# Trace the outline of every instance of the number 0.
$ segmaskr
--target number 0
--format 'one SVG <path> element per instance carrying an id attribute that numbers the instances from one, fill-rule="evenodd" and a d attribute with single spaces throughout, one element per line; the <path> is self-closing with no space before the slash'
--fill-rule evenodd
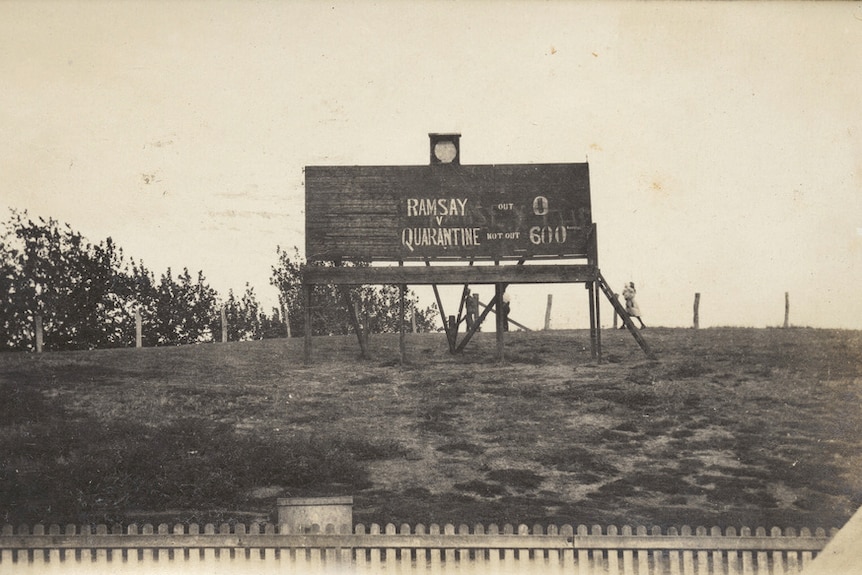
<path id="1" fill-rule="evenodd" d="M 546 197 L 542 196 L 538 196 L 534 198 L 533 205 L 533 210 L 535 215 L 543 216 L 548 213 L 548 201 Z"/>

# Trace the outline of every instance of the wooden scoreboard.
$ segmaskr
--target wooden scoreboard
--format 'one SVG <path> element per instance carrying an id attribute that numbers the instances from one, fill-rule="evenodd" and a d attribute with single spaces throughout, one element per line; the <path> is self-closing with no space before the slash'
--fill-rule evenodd
<path id="1" fill-rule="evenodd" d="M 468 165 L 438 164 L 419 166 L 310 166 L 305 169 L 306 201 L 306 256 L 309 261 L 361 260 L 365 261 L 460 260 L 467 261 L 548 258 L 587 257 L 592 226 L 588 164 L 583 163 L 565 164 Z"/>
<path id="2" fill-rule="evenodd" d="M 302 281 L 307 299 L 311 297 L 313 285 L 399 284 L 403 294 L 407 284 L 433 284 L 452 353 L 460 351 L 472 335 L 469 331 L 460 346 L 456 344 L 459 319 L 444 314 L 436 284 L 464 284 L 465 296 L 468 284 L 495 284 L 497 294 L 486 308 L 490 309 L 502 300 L 507 283 L 584 283 L 589 290 L 592 352 L 601 361 L 597 286 L 621 309 L 598 271 L 596 230 L 591 211 L 589 165 L 584 163 L 465 165 L 460 164 L 459 134 L 430 134 L 430 165 L 417 166 L 306 166 L 306 261 Z M 502 358 L 501 314 L 497 314 L 498 347 Z M 355 268 L 339 265 L 350 260 L 372 264 Z M 310 329 L 306 329 L 306 361 L 310 356 Z M 310 306 L 306 306 L 306 326 L 311 325 Z"/>

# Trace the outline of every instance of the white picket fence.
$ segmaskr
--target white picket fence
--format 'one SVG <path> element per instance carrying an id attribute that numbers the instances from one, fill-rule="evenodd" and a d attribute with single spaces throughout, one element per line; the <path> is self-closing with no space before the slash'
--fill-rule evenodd
<path id="1" fill-rule="evenodd" d="M 263 573 L 426 573 L 524 573 L 630 575 L 776 575 L 800 573 L 836 532 L 785 529 L 717 529 L 670 529 L 664 534 L 660 529 L 571 526 L 503 526 L 441 526 L 378 525 L 349 527 L 320 529 L 315 526 L 309 533 L 291 533 L 287 526 L 265 525 L 206 525 L 201 532 L 199 525 L 146 525 L 123 528 L 61 526 L 4 526 L 0 535 L 0 570 L 1 574 L 88 573 L 204 573 L 208 574 Z"/>

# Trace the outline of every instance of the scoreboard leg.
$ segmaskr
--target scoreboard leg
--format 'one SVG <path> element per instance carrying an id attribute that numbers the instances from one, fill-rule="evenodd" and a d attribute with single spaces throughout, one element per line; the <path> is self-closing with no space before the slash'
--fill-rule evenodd
<path id="1" fill-rule="evenodd" d="M 312 286 L 309 284 L 303 284 L 302 288 L 305 301 L 305 306 L 304 313 L 305 317 L 304 352 L 304 364 L 311 364 L 312 350 L 312 333 L 313 329 L 312 324 Z"/>
<path id="2" fill-rule="evenodd" d="M 602 352 L 601 329 L 600 304 L 601 300 L 600 290 L 595 289 L 595 283 L 592 283 L 593 289 L 593 298 L 595 309 L 596 333 L 596 348 L 597 360 L 600 365 L 602 362 Z"/>
<path id="3" fill-rule="evenodd" d="M 503 293 L 505 288 L 503 284 L 498 283 L 495 284 L 496 304 L 496 337 L 498 361 L 503 362 L 505 358 L 504 351 L 504 331 L 503 326 L 505 321 L 502 302 L 503 302 Z"/>
<path id="4" fill-rule="evenodd" d="M 407 288 L 406 284 L 400 284 L 399 287 L 400 294 L 399 311 L 399 356 L 401 366 L 405 363 L 406 350 L 405 333 L 405 297 Z"/>
<path id="5" fill-rule="evenodd" d="M 598 360 L 597 342 L 596 311 L 595 282 L 587 282 L 586 287 L 588 291 L 590 322 L 590 333 L 591 355 L 592 359 Z"/>

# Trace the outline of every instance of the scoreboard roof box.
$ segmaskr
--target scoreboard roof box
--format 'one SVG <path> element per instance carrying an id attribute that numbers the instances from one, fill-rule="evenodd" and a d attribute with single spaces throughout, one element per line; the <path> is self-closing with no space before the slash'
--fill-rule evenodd
<path id="1" fill-rule="evenodd" d="M 592 226 L 588 164 L 584 163 L 486 165 L 434 164 L 426 166 L 309 166 L 305 168 L 306 204 L 306 260 L 311 261 L 361 260 L 365 261 L 517 259 L 536 257 L 587 257 L 589 237 Z"/>

